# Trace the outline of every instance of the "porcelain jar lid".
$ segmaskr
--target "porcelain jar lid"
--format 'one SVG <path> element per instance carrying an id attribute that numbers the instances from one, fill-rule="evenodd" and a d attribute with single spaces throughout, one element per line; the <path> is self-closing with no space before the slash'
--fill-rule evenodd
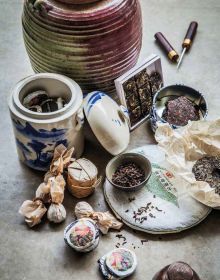
<path id="1" fill-rule="evenodd" d="M 84 100 L 84 112 L 90 126 L 94 134 L 101 144 L 107 151 L 113 155 L 121 154 L 127 147 L 129 143 L 130 139 L 130 133 L 128 123 L 128 114 L 127 109 L 122 106 L 119 106 L 114 100 L 104 93 L 99 91 L 95 91 L 88 94 Z"/>

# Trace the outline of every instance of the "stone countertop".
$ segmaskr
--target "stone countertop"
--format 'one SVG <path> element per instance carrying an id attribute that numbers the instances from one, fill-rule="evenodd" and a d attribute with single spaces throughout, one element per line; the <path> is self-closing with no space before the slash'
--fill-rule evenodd
<path id="1" fill-rule="evenodd" d="M 37 173 L 24 166 L 18 161 L 11 123 L 7 106 L 7 100 L 11 87 L 22 78 L 33 73 L 22 41 L 21 23 L 22 1 L 16 0 L 0 0 L 0 21 L 1 25 L 0 34 L 1 39 L 0 56 L 1 80 L 0 84 L 2 100 L 1 104 L 0 137 L 0 186 L 1 190 L 0 209 L 0 280 L 48 280 L 63 279 L 67 280 L 86 279 L 96 280 L 101 279 L 96 260 L 114 247 L 118 241 L 115 231 L 102 237 L 98 249 L 86 255 L 80 255 L 75 253 L 63 243 L 63 228 L 73 220 L 73 212 L 76 201 L 70 194 L 66 193 L 64 202 L 68 215 L 66 221 L 62 224 L 54 226 L 46 222 L 32 229 L 27 228 L 22 217 L 17 213 L 22 202 L 33 197 L 36 189 L 43 177 L 41 173 Z M 143 59 L 152 53 L 161 54 L 165 84 L 180 83 L 194 87 L 205 94 L 209 107 L 209 118 L 213 119 L 219 117 L 219 87 L 218 82 L 220 74 L 220 42 L 217 37 L 220 33 L 220 0 L 196 0 L 192 1 L 168 0 L 142 0 L 143 24 L 144 28 L 143 47 L 140 59 Z M 126 227 L 123 228 L 122 233 L 127 239 L 129 248 L 135 248 L 139 263 L 136 273 L 128 279 L 143 280 L 151 280 L 154 274 L 162 267 L 172 262 L 180 260 L 189 263 L 198 273 L 202 279 L 211 280 L 219 280 L 220 276 L 219 264 L 220 254 L 220 230 L 219 223 L 220 215 L 219 211 L 213 211 L 206 220 L 194 228 L 178 234 L 159 236 L 141 233 L 136 233 Z M 154 34 L 158 31 L 163 32 L 170 41 L 177 51 L 181 52 L 181 44 L 189 24 L 193 19 L 199 22 L 198 34 L 189 55 L 187 54 L 179 71 L 165 57 L 154 41 Z M 92 160 L 98 167 L 102 174 L 110 156 L 88 136 L 84 156 Z M 154 138 L 147 122 L 132 133 L 129 149 L 148 143 L 154 143 Z M 101 187 L 87 200 L 97 210 L 107 210 Z M 141 245 L 141 239 L 148 239 L 145 244 Z"/>

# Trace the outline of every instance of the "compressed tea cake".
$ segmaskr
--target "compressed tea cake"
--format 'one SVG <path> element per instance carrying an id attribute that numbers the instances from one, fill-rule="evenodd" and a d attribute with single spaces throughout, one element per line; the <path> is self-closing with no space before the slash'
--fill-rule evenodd
<path id="1" fill-rule="evenodd" d="M 156 93 L 156 92 L 162 88 L 163 84 L 161 76 L 158 72 L 155 72 L 151 74 L 150 77 L 150 81 L 152 93 L 153 97 Z"/>
<path id="2" fill-rule="evenodd" d="M 65 108 L 64 107 L 66 103 L 64 99 L 60 97 L 59 98 L 49 97 L 48 93 L 46 91 L 42 90 L 38 90 L 38 91 L 28 93 L 26 97 L 25 96 L 22 102 L 23 106 L 32 111 L 40 113 L 45 113 L 54 112 L 63 108 Z"/>
<path id="3" fill-rule="evenodd" d="M 84 158 L 80 158 L 82 159 L 75 160 L 72 164 L 69 165 L 68 170 L 68 179 L 71 183 L 73 185 L 84 187 L 88 187 L 92 185 L 96 182 L 97 178 L 98 171 L 95 165 L 90 161 Z"/>
<path id="4" fill-rule="evenodd" d="M 198 160 L 197 160 L 192 169 L 193 174 L 194 173 L 196 181 L 202 181 L 207 182 L 210 186 L 210 187 L 215 189 L 215 193 L 219 195 L 220 195 L 220 157 L 218 156 L 206 156 L 202 158 Z"/>
<path id="5" fill-rule="evenodd" d="M 129 116 L 129 125 L 131 130 L 135 129 L 138 126 L 146 120 L 149 116 L 152 108 L 153 100 L 155 94 L 163 85 L 163 76 L 161 62 L 160 58 L 156 55 L 152 55 L 146 59 L 146 60 L 132 68 L 121 76 L 115 80 L 115 84 L 118 96 L 122 105 L 127 109 Z"/>
<path id="6" fill-rule="evenodd" d="M 171 264 L 163 268 L 158 272 L 156 274 L 153 278 L 152 280 L 200 280 L 200 278 L 197 273 L 193 270 L 191 266 L 186 263 L 180 261 Z"/>
<path id="7" fill-rule="evenodd" d="M 196 107 L 193 102 L 184 96 L 180 96 L 180 97 L 168 101 L 162 115 L 163 119 L 167 121 L 168 123 L 179 126 L 183 126 L 187 125 L 188 121 L 195 121 L 199 120 L 200 116 L 199 115 L 199 111 Z"/>
<path id="8" fill-rule="evenodd" d="M 68 170 L 68 176 L 67 180 L 68 184 L 68 189 L 72 195 L 78 198 L 83 198 L 88 196 L 92 194 L 101 181 L 101 178 L 97 178 L 98 172 L 98 171 L 95 165 L 90 161 L 84 158 L 80 158 L 82 159 L 75 160 L 69 165 Z"/>
<path id="9" fill-rule="evenodd" d="M 70 247 L 79 252 L 89 252 L 93 250 L 98 246 L 99 240 L 99 232 L 98 228 L 93 220 L 85 218 L 84 218 L 77 220 L 67 226 L 64 232 L 64 239 L 65 241 Z"/>
<path id="10" fill-rule="evenodd" d="M 101 258 L 98 262 L 99 263 L 100 271 L 102 272 L 104 279 L 111 280 L 109 279 L 114 280 L 123 279 L 131 275 L 135 270 L 137 265 L 137 261 L 135 253 L 125 248 L 120 248 L 113 250 L 106 255 Z"/>

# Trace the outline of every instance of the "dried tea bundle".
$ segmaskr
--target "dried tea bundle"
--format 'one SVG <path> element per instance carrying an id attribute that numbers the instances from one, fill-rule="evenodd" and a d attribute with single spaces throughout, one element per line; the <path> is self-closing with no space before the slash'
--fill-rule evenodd
<path id="1" fill-rule="evenodd" d="M 62 145 L 57 146 L 54 152 L 54 154 L 52 162 L 50 166 L 50 173 L 54 176 L 61 174 L 63 174 L 64 169 L 67 167 L 70 162 L 72 154 L 73 154 L 74 150 L 74 148 L 67 150 L 65 146 L 61 144 Z"/>
<path id="2" fill-rule="evenodd" d="M 65 184 L 66 184 L 64 179 L 62 175 L 60 175 L 56 177 L 51 177 L 48 181 L 49 186 L 50 184 L 50 191 L 51 199 L 53 203 L 57 203 L 58 204 L 63 202 L 64 196 Z"/>
<path id="3" fill-rule="evenodd" d="M 69 165 L 68 170 L 68 180 L 67 178 L 68 185 L 68 189 L 74 197 L 81 198 L 86 197 L 93 193 L 95 189 L 99 184 L 101 180 L 101 178 L 97 179 L 98 171 L 95 165 L 90 161 L 84 158 L 80 158 L 82 159 L 75 160 Z"/>
<path id="4" fill-rule="evenodd" d="M 51 201 L 50 188 L 50 184 L 46 183 L 45 184 L 44 182 L 40 184 L 36 191 L 35 196 L 35 197 L 40 199 L 44 202 L 42 203 L 50 203 Z"/>
<path id="5" fill-rule="evenodd" d="M 103 213 L 101 212 L 95 212 L 91 206 L 86 202 L 80 202 L 76 204 L 75 209 L 75 214 L 77 218 L 77 219 L 84 218 L 90 218 L 95 221 L 96 221 L 98 226 L 100 230 L 103 234 L 107 234 L 109 229 L 111 228 L 119 230 L 122 226 L 124 224 L 120 222 L 109 212 L 108 211 Z"/>
<path id="6" fill-rule="evenodd" d="M 40 223 L 41 222 L 41 218 L 43 217 L 47 210 L 42 201 L 38 199 L 32 201 L 31 200 L 27 200 L 23 202 L 22 206 L 20 207 L 19 212 L 21 215 L 25 216 L 25 222 L 29 225 L 27 226 L 32 227 Z"/>
<path id="7" fill-rule="evenodd" d="M 46 91 L 42 90 L 39 90 L 28 94 L 23 100 L 23 104 L 26 108 L 30 109 L 33 106 L 39 106 L 39 104 L 46 100 L 48 97 L 48 93 L 47 95 Z"/>
<path id="8" fill-rule="evenodd" d="M 66 217 L 66 211 L 63 205 L 62 204 L 58 204 L 52 203 L 49 208 L 47 213 L 47 217 L 49 221 L 56 223 L 60 223 L 64 221 Z"/>
<path id="9" fill-rule="evenodd" d="M 160 271 L 153 277 L 153 280 L 200 280 L 200 279 L 196 272 L 187 264 L 183 262 L 176 262 L 172 264 L 165 267 Z"/>
<path id="10" fill-rule="evenodd" d="M 19 211 L 19 213 L 23 215 L 27 224 L 31 227 L 41 222 L 41 219 L 47 211 L 47 209 L 44 204 L 48 204 L 52 203 L 49 208 L 47 216 L 50 221 L 57 223 L 62 222 L 66 217 L 66 210 L 62 204 L 64 197 L 64 192 L 66 183 L 64 179 L 62 174 L 64 170 L 68 165 L 71 159 L 74 148 L 67 150 L 65 146 L 61 144 L 55 148 L 54 155 L 50 168 L 50 171 L 45 174 L 44 181 L 45 182 L 41 183 L 36 191 L 36 198 L 32 201 L 28 200 L 23 203 Z"/>
<path id="11" fill-rule="evenodd" d="M 93 250 L 98 246 L 99 240 L 99 231 L 94 221 L 90 219 L 84 218 L 85 219 L 80 219 L 75 221 L 66 227 L 65 231 L 64 232 L 64 239 L 67 245 L 68 245 L 75 250 L 79 252 L 83 252 L 83 253 L 92 251 Z"/>
<path id="12" fill-rule="evenodd" d="M 28 109 L 35 112 L 44 113 L 53 112 L 62 109 L 65 105 L 66 104 L 65 100 L 60 97 L 59 98 L 55 98 L 49 97 L 48 93 L 46 91 L 42 90 L 37 90 L 39 91 L 32 92 L 27 95 L 23 100 L 23 105 Z"/>
<path id="13" fill-rule="evenodd" d="M 103 275 L 104 279 L 108 280 L 115 279 L 115 280 L 119 279 L 123 279 L 133 274 L 137 266 L 137 261 L 135 253 L 125 248 L 119 248 L 110 252 L 106 255 L 104 256 L 98 261 L 100 270 Z"/>

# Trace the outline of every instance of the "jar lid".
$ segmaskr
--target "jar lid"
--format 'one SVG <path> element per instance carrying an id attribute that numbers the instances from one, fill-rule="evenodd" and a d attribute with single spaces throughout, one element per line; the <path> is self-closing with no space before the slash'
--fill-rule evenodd
<path id="1" fill-rule="evenodd" d="M 114 100 L 104 93 L 99 91 L 95 91 L 88 94 L 84 100 L 84 112 L 90 126 L 97 139 L 106 150 L 113 155 L 121 154 L 127 147 L 129 143 L 130 139 L 130 135 L 128 123 L 128 113 L 127 109 L 122 106 L 119 106 Z"/>

